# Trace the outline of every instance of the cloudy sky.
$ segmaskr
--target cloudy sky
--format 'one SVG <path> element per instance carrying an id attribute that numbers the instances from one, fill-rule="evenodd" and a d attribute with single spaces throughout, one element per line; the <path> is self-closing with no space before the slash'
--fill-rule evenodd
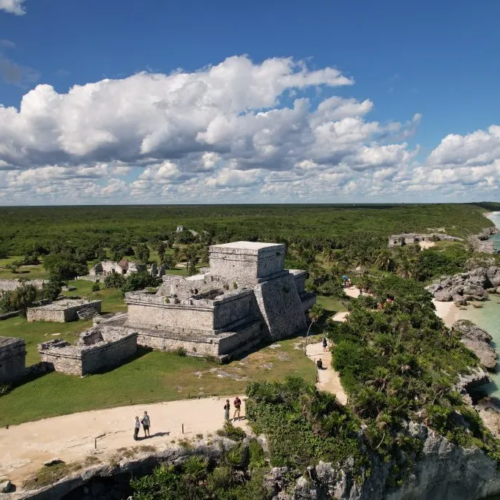
<path id="1" fill-rule="evenodd" d="M 149 203 L 416 202 L 500 200 L 500 102 L 498 98 L 500 33 L 500 2 L 460 0 L 405 2 L 398 0 L 311 0 L 307 2 L 203 0 L 87 0 L 83 3 L 65 0 L 0 0 L 0 205 Z"/>

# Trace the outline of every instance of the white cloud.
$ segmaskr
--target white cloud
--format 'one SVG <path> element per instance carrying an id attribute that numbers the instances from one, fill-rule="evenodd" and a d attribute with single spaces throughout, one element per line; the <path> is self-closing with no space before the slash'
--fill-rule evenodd
<path id="1" fill-rule="evenodd" d="M 23 6 L 24 0 L 0 0 L 0 9 L 12 14 L 19 15 L 24 15 L 26 12 Z"/>
<path id="2" fill-rule="evenodd" d="M 311 71 L 305 64 L 288 58 L 272 58 L 256 64 L 243 55 L 194 72 L 177 71 L 171 74 L 140 73 L 121 79 L 108 79 L 71 88 L 66 94 L 59 94 L 51 85 L 39 85 L 23 97 L 19 109 L 0 107 L 0 194 L 2 203 L 43 202 L 51 203 L 108 202 L 183 202 L 350 201 L 427 200 L 428 193 L 439 193 L 458 200 L 500 191 L 500 125 L 461 136 L 454 134 L 445 137 L 427 159 L 416 161 L 420 149 L 409 144 L 422 118 L 419 112 L 404 122 L 386 122 L 369 120 L 374 104 L 371 100 L 334 96 L 337 86 L 352 86 L 353 81 L 332 67 Z"/>

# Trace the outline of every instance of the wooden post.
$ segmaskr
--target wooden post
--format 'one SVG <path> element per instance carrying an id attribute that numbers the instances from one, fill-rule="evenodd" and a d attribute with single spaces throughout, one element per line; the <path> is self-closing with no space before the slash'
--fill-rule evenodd
<path id="1" fill-rule="evenodd" d="M 182 434 L 184 434 L 184 424 L 182 424 Z"/>

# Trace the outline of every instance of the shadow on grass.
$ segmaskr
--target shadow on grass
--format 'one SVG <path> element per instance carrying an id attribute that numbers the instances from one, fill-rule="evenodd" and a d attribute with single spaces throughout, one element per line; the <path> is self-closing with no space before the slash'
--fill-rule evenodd
<path id="1" fill-rule="evenodd" d="M 127 364 L 139 359 L 153 351 L 151 348 L 141 346 L 137 346 L 137 350 L 136 353 L 120 361 L 120 363 L 113 366 L 109 366 L 93 372 L 89 375 L 101 375 L 107 373 Z"/>

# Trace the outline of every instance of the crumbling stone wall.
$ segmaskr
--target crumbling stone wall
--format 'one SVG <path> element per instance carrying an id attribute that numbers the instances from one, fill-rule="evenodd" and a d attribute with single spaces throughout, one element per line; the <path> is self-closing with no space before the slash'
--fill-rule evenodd
<path id="1" fill-rule="evenodd" d="M 62 323 L 79 320 L 78 315 L 79 311 L 90 308 L 93 308 L 98 314 L 101 310 L 102 301 L 70 300 L 64 300 L 62 301 L 57 301 L 41 307 L 29 308 L 27 312 L 27 321 L 30 322 L 39 321 L 58 322 Z"/>
<path id="2" fill-rule="evenodd" d="M 88 373 L 95 373 L 107 368 L 111 368 L 119 365 L 126 359 L 132 356 L 137 351 L 137 333 L 126 329 L 99 326 L 84 332 L 76 345 L 70 345 L 67 341 L 53 340 L 43 343 L 38 346 L 42 361 L 54 367 L 56 371 L 68 374 L 82 376 Z"/>
<path id="3" fill-rule="evenodd" d="M 24 339 L 5 337 L 0 337 L 0 383 L 14 383 L 25 375 L 26 367 L 25 362 L 26 354 L 25 343 Z"/>

